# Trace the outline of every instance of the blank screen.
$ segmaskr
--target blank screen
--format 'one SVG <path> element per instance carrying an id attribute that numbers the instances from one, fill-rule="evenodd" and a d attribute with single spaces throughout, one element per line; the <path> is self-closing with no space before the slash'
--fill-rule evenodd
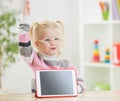
<path id="1" fill-rule="evenodd" d="M 65 94 L 63 95 L 68 94 L 72 94 L 74 93 L 73 89 L 73 85 L 72 72 L 70 71 L 54 71 L 48 72 L 50 71 L 43 71 L 45 72 L 40 72 L 40 76 L 41 88 L 41 95 L 59 95 L 63 94 L 61 95 Z"/>

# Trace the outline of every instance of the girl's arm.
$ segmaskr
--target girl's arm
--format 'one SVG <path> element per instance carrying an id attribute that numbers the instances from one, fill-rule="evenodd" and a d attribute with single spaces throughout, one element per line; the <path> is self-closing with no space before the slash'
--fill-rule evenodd
<path id="1" fill-rule="evenodd" d="M 32 63 L 33 55 L 32 57 L 33 52 L 32 45 L 31 47 L 31 42 L 29 36 L 30 24 L 29 26 L 30 12 L 30 8 L 29 3 L 31 3 L 27 0 L 26 0 L 23 8 L 23 15 L 21 24 L 19 26 L 20 32 L 19 33 L 19 37 L 18 35 L 19 39 L 19 46 L 20 54 L 25 60 L 26 61 L 29 63 Z"/>

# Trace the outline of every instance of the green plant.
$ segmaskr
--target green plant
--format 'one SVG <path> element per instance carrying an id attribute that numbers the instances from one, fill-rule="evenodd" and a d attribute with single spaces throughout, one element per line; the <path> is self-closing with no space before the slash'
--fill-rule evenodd
<path id="1" fill-rule="evenodd" d="M 3 67 L 8 67 L 10 64 L 15 62 L 16 60 L 16 54 L 18 54 L 18 47 L 17 34 L 15 32 L 16 19 L 13 13 L 9 12 L 3 12 L 5 13 L 0 14 L 0 57 L 2 57 L 2 67 L 5 68 Z"/>

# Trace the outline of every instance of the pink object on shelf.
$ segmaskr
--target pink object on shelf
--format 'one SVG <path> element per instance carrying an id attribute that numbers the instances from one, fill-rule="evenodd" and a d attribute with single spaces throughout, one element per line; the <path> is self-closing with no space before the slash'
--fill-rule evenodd
<path id="1" fill-rule="evenodd" d="M 120 43 L 115 43 L 117 44 L 113 44 L 113 52 L 112 56 L 114 56 L 112 58 L 113 64 L 118 65 L 120 65 Z"/>

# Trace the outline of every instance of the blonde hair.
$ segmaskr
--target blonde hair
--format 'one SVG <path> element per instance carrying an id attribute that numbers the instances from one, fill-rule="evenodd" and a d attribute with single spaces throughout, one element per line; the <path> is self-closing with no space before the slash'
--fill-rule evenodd
<path id="1" fill-rule="evenodd" d="M 61 37 L 63 41 L 64 39 L 64 30 L 63 23 L 60 21 L 54 21 L 56 22 L 48 21 L 49 20 L 45 21 L 39 23 L 35 22 L 31 25 L 30 29 L 30 33 L 29 34 L 33 48 L 36 49 L 37 48 L 34 43 L 36 39 L 37 41 L 39 37 L 38 37 L 41 33 L 42 31 L 50 28 L 55 28 L 56 31 L 60 34 L 61 34 Z"/>

